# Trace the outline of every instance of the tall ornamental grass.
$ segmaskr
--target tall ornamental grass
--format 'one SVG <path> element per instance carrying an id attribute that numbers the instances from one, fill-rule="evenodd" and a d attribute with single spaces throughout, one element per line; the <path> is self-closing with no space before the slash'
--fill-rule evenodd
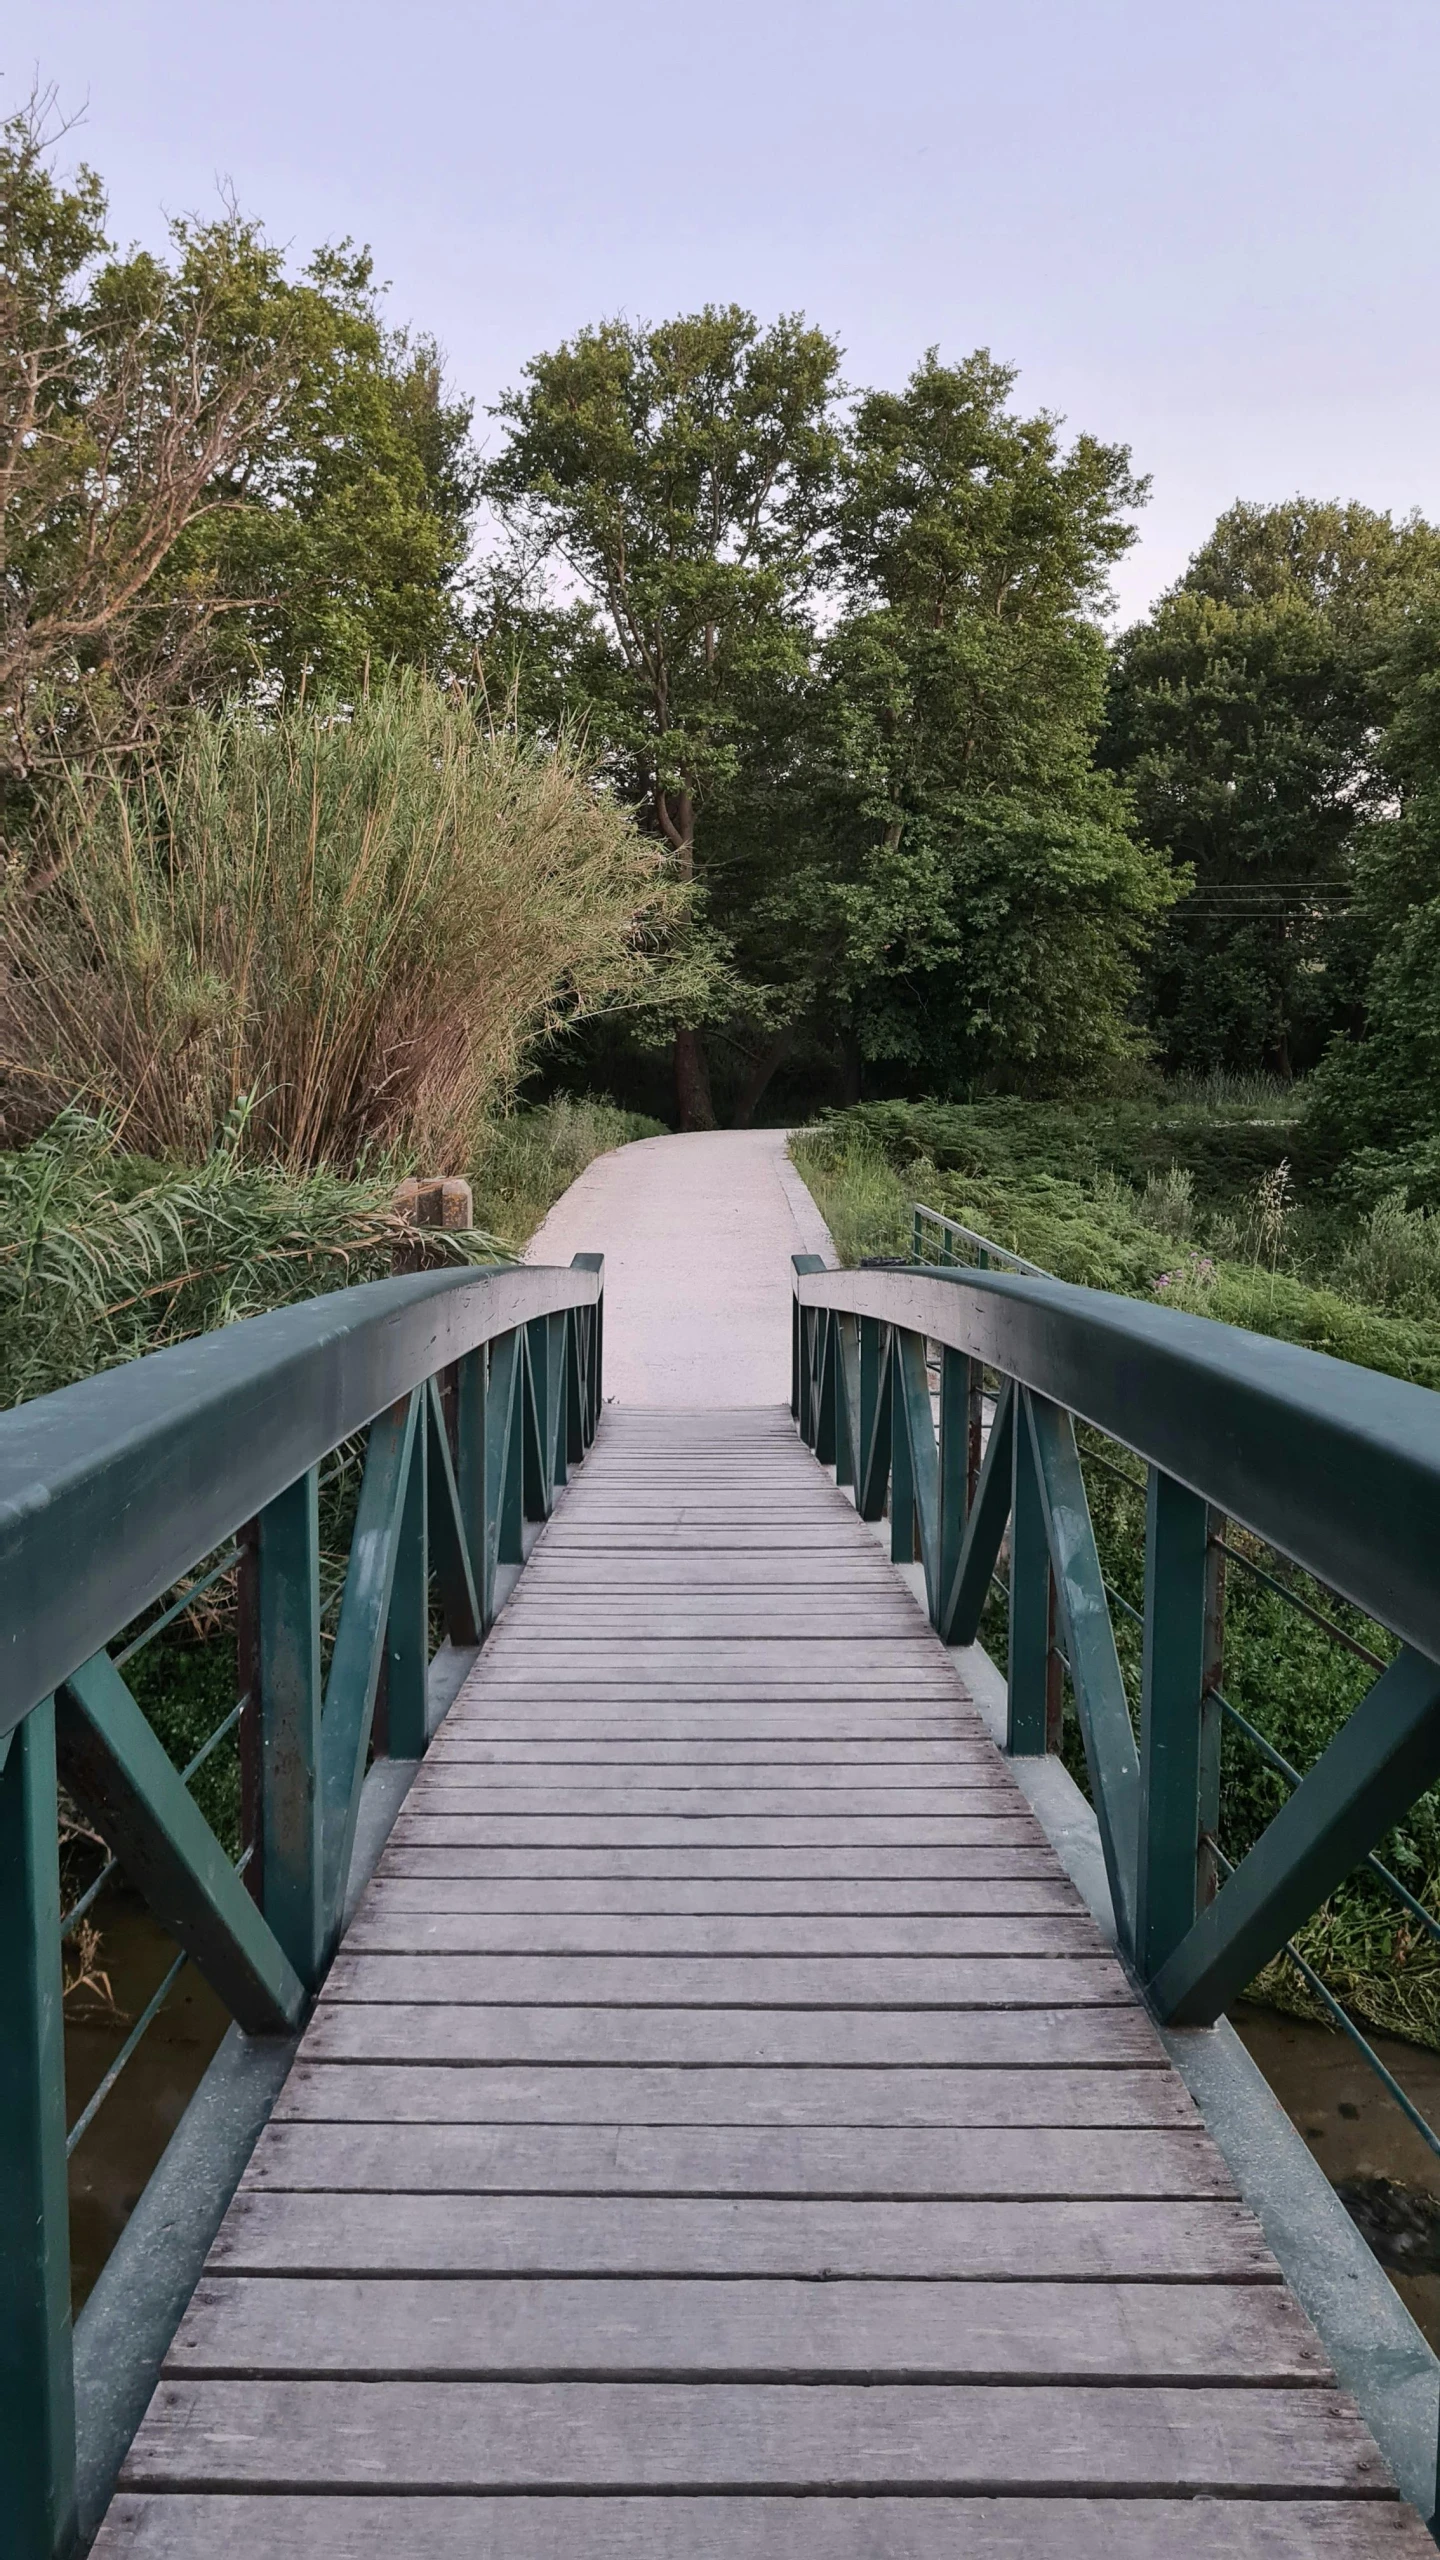
<path id="1" fill-rule="evenodd" d="M 570 751 L 540 752 L 485 724 L 464 697 L 416 674 L 389 679 L 361 702 L 198 716 L 144 769 L 73 781 L 51 812 L 44 863 L 12 864 L 0 913 L 0 1084 L 12 1146 L 66 1105 L 98 1113 L 125 1148 L 202 1163 L 241 1097 L 252 1097 L 246 1146 L 294 1173 L 400 1154 L 429 1171 L 460 1170 L 485 1111 L 509 1089 L 532 1046 L 563 1019 L 640 992 L 663 897 L 655 855 L 622 811 L 596 794 Z"/>

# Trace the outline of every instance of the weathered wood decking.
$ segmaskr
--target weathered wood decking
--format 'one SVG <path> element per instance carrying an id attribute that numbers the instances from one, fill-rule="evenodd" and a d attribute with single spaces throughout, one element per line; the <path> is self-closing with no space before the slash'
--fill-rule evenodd
<path id="1" fill-rule="evenodd" d="M 418 1777 L 183 2326 L 96 2552 L 102 2560 L 749 2560 L 1165 2560 L 1434 2555 L 1292 2299 L 1149 2024 L 897 1576 L 775 1410 L 612 1414 Z"/>

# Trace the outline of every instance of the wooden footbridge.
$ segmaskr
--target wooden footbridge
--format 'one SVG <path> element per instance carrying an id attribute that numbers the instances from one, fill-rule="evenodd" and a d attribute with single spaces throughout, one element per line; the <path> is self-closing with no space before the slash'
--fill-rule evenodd
<path id="1" fill-rule="evenodd" d="M 48 1400 L 0 1425 L 0 1572 L 10 1664 L 0 1830 L 7 1925 L 23 1956 L 0 2006 L 6 2097 L 0 2480 L 14 2560 L 54 2560 L 99 2525 L 101 2560 L 1162 2560 L 1368 2560 L 1433 2552 L 1164 2051 L 1155 2016 L 1210 2017 L 1440 1766 L 1436 1399 L 1187 1319 L 1024 1278 L 798 1272 L 794 1416 L 783 1408 L 601 1411 L 598 1271 L 403 1278 L 266 1319 Z M 232 2140 L 227 2207 L 173 2339 L 135 2298 L 136 2355 L 159 2375 L 115 2489 L 70 2388 L 53 1835 L 56 1730 L 62 1769 L 170 1928 L 280 2065 L 268 2124 Z M 1384 1612 L 1404 1642 L 1336 1767 L 1328 1753 L 1232 1880 L 1206 1899 L 1214 1755 L 1205 1663 L 1217 1502 Z M 105 1643 L 235 1529 L 244 1519 L 259 1812 L 241 1885 L 146 1733 Z M 1012 1746 L 1053 1744 L 1057 1659 L 1081 1716 L 1121 1948 L 1085 1907 L 953 1667 L 1000 1562 L 1009 1566 Z M 1099 1589 L 1071 1414 L 1150 1467 L 1148 1631 L 1138 1746 Z M 316 1470 L 369 1426 L 340 1625 L 324 1666 Z M 413 1782 L 337 1948 L 386 1758 Z M 472 1665 L 442 1722 L 426 1613 L 444 1616 L 440 1667 Z M 1268 1461 L 1239 1429 L 1268 1396 Z M 919 1552 L 928 1610 L 893 1567 Z"/>

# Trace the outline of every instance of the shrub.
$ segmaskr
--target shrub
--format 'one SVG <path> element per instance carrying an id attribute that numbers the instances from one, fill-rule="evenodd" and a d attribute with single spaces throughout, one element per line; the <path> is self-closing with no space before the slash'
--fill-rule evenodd
<path id="1" fill-rule="evenodd" d="M 219 1146 L 196 1170 L 123 1156 L 106 1124 L 69 1112 L 25 1150 L 0 1155 L 0 1402 L 13 1404 L 135 1356 L 280 1304 L 391 1273 L 396 1247 L 413 1235 L 391 1208 L 391 1179 L 347 1180 L 325 1171 L 299 1176 L 242 1161 L 243 1112 L 235 1115 Z M 485 1235 L 436 1232 L 429 1241 L 458 1261 L 492 1260 L 498 1250 Z"/>
<path id="2" fill-rule="evenodd" d="M 617 807 L 598 797 L 567 750 L 543 754 L 481 724 L 466 699 L 416 675 L 390 679 L 360 703 L 194 717 L 168 755 L 91 783 L 74 776 L 51 809 L 46 867 L 12 865 L 3 887 L 8 968 L 0 989 L 0 1075 L 13 1134 L 79 1100 L 138 1150 L 204 1161 L 240 1095 L 253 1095 L 246 1146 L 296 1172 L 402 1148 L 429 1171 L 459 1171 L 482 1113 L 510 1088 L 531 1044 L 562 1019 L 639 989 L 662 896 L 656 854 Z"/>

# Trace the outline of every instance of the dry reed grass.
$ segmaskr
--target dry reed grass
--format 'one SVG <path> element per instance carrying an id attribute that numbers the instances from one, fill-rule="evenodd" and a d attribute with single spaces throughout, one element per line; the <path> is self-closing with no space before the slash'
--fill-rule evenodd
<path id="1" fill-rule="evenodd" d="M 70 1103 L 103 1115 L 118 1141 L 151 1154 L 203 1161 L 241 1097 L 252 1096 L 246 1145 L 292 1172 L 401 1152 L 428 1171 L 461 1171 L 484 1112 L 508 1091 L 535 1040 L 575 1013 L 642 995 L 667 895 L 655 854 L 622 811 L 596 794 L 574 753 L 541 753 L 487 724 L 464 697 L 418 675 L 399 675 L 353 706 L 298 706 L 265 718 L 246 708 L 194 719 L 146 769 L 72 781 L 51 811 L 45 869 L 11 867 L 0 907 L 0 1080 L 11 1145 Z"/>

